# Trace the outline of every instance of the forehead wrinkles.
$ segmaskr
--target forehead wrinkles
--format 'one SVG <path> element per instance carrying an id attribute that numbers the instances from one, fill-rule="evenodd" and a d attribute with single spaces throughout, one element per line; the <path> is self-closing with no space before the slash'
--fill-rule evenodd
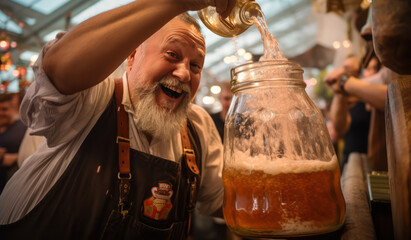
<path id="1" fill-rule="evenodd" d="M 166 42 L 170 40 L 181 38 L 182 42 L 184 38 L 184 40 L 205 52 L 205 41 L 201 33 L 192 25 L 186 23 L 179 20 L 173 20 L 169 23 L 163 28 L 159 31 L 163 33 L 162 34 L 158 34 L 163 37 L 163 41 Z"/>
<path id="2" fill-rule="evenodd" d="M 165 45 L 171 43 L 175 43 L 180 44 L 186 47 L 192 47 L 197 49 L 202 53 L 200 54 L 204 56 L 205 48 L 204 43 L 200 41 L 196 40 L 192 38 L 186 39 L 188 38 L 184 36 L 180 36 L 173 34 L 169 36 L 164 40 L 163 45 Z"/>

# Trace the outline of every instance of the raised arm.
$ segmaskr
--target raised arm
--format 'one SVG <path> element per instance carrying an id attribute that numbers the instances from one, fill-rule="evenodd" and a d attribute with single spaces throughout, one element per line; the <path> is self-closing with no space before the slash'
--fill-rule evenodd
<path id="1" fill-rule="evenodd" d="M 331 104 L 329 115 L 330 120 L 332 123 L 335 131 L 337 135 L 338 139 L 342 138 L 348 130 L 351 124 L 351 116 L 349 112 L 350 107 L 348 102 L 348 98 L 339 93 L 335 93 Z"/>
<path id="2" fill-rule="evenodd" d="M 336 69 L 326 75 L 324 80 L 327 85 L 333 90 L 334 96 L 330 107 L 329 116 L 329 120 L 331 121 L 338 138 L 342 138 L 349 128 L 351 123 L 351 117 L 349 111 L 350 107 L 353 105 L 349 103 L 349 97 L 343 95 L 337 83 L 338 83 L 337 79 L 344 74 L 344 69 Z"/>
<path id="3" fill-rule="evenodd" d="M 88 88 L 97 84 L 103 80 L 122 63 L 132 51 L 170 20 L 179 14 L 188 10 L 198 10 L 209 5 L 217 5 L 217 11 L 225 16 L 234 6 L 236 0 L 217 0 L 213 1 L 205 0 L 138 0 L 115 9 L 110 10 L 87 20 L 77 26 L 69 32 L 46 52 L 43 61 L 43 68 L 45 72 L 59 91 L 64 94 L 71 94 Z"/>
<path id="4" fill-rule="evenodd" d="M 349 77 L 344 84 L 344 91 L 351 96 L 357 97 L 360 100 L 373 106 L 380 110 L 384 111 L 387 93 L 387 84 L 375 84 L 363 81 L 355 77 Z M 341 85 L 340 82 L 342 77 L 345 73 L 343 69 L 339 69 L 332 72 L 325 77 L 325 83 L 336 93 L 342 93 Z M 377 76 L 384 77 L 383 75 L 379 75 Z"/>
<path id="5" fill-rule="evenodd" d="M 387 84 L 374 84 L 362 81 L 354 77 L 350 77 L 344 85 L 344 89 L 350 94 L 358 97 L 362 101 L 368 103 L 374 107 L 382 111 L 386 110 L 385 109 L 385 105 L 387 96 Z"/>

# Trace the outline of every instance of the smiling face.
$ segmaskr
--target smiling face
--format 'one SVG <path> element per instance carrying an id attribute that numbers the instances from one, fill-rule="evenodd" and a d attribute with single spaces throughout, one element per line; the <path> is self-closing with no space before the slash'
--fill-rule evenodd
<path id="1" fill-rule="evenodd" d="M 177 80 L 174 84 L 161 84 L 156 93 L 156 102 L 161 106 L 165 103 L 172 104 L 176 108 L 184 97 L 189 97 L 191 100 L 198 88 L 204 61 L 205 49 L 205 44 L 202 36 L 195 27 L 184 22 L 175 17 L 162 28 L 147 40 L 132 54 L 128 57 L 128 75 L 130 91 L 133 103 L 138 100 L 133 98 L 133 91 L 143 86 L 154 86 L 164 78 L 169 78 Z"/>
<path id="2" fill-rule="evenodd" d="M 195 94 L 198 88 L 201 76 L 201 71 L 204 63 L 205 47 L 204 39 L 199 31 L 193 26 L 177 18 L 174 18 L 135 50 L 128 59 L 127 77 L 131 99 L 136 111 L 136 115 L 145 115 L 146 120 L 141 120 L 140 128 L 144 128 L 149 124 L 158 126 L 151 126 L 152 130 L 144 129 L 149 132 L 164 124 L 173 124 L 172 129 L 180 128 L 181 123 L 186 117 L 188 105 Z M 157 120 L 157 124 L 152 122 Z M 163 133 L 168 130 L 162 130 Z"/>

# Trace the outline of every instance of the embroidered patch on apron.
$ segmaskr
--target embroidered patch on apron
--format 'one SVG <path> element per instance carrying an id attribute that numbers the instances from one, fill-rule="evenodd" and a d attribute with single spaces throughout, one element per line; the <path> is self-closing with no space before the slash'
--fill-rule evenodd
<path id="1" fill-rule="evenodd" d="M 157 186 L 151 188 L 152 196 L 144 201 L 144 214 L 145 216 L 155 220 L 166 220 L 168 215 L 172 208 L 172 204 L 170 199 L 173 193 L 172 186 L 170 183 L 159 182 Z"/>

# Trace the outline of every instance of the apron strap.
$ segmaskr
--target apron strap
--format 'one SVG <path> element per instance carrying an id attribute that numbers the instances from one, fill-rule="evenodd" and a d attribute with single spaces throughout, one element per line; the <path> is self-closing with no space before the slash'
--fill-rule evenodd
<path id="1" fill-rule="evenodd" d="M 119 161 L 119 170 L 118 177 L 120 180 L 120 186 L 119 209 L 124 218 L 128 213 L 131 202 L 129 201 L 128 196 L 131 187 L 130 182 L 131 177 L 130 168 L 130 162 L 129 158 L 130 154 L 130 147 L 129 128 L 128 115 L 124 109 L 122 102 L 123 88 L 122 78 L 115 79 L 115 89 L 117 112 L 117 135 L 116 143 L 118 143 Z M 184 124 L 181 130 L 181 138 L 183 149 L 183 160 L 187 168 L 189 189 L 189 200 L 187 209 L 189 214 L 188 225 L 188 231 L 190 230 L 191 218 L 192 213 L 195 207 L 197 191 L 197 178 L 200 173 L 197 163 L 195 153 L 190 141 L 187 130 L 187 124 Z"/>
<path id="2" fill-rule="evenodd" d="M 197 190 L 197 177 L 199 176 L 200 172 L 197 165 L 195 153 L 194 149 L 192 148 L 190 140 L 187 131 L 187 124 L 184 124 L 182 128 L 180 133 L 181 135 L 181 139 L 183 147 L 183 160 L 187 168 L 189 189 L 189 196 L 187 209 L 188 211 L 188 227 L 187 231 L 190 231 L 192 213 L 195 207 L 196 202 Z"/>
<path id="3" fill-rule="evenodd" d="M 124 105 L 122 104 L 123 90 L 123 85 L 122 78 L 116 78 L 115 81 L 115 88 L 117 120 L 117 135 L 116 142 L 118 145 L 118 155 L 119 167 L 118 178 L 120 181 L 119 189 L 120 187 L 119 198 L 119 205 L 118 203 L 119 210 L 124 218 L 128 213 L 131 203 L 128 198 L 129 193 L 131 185 L 130 184 L 131 175 L 130 170 L 130 146 L 129 129 L 128 114 L 124 109 Z"/>
<path id="4" fill-rule="evenodd" d="M 200 173 L 196 162 L 196 158 L 194 150 L 191 145 L 191 144 L 187 131 L 187 126 L 188 125 L 184 124 L 181 130 L 181 142 L 182 140 L 184 158 L 186 162 L 187 166 L 189 170 L 189 174 L 192 174 L 197 175 Z"/>

